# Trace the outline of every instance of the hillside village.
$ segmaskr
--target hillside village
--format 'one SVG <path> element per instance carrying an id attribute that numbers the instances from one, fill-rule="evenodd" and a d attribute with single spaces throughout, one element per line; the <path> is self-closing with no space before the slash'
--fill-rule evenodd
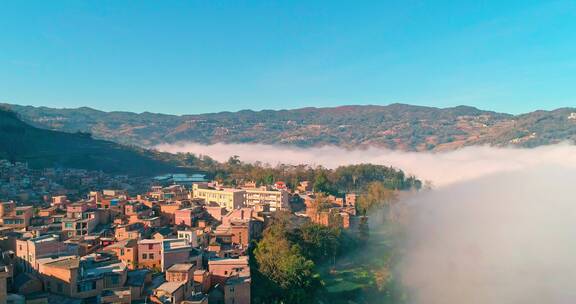
<path id="1" fill-rule="evenodd" d="M 342 229 L 356 235 L 368 219 L 357 214 L 357 193 L 346 193 L 343 197 L 314 192 L 312 181 L 300 181 L 292 190 L 283 180 L 263 185 L 252 181 L 236 186 L 224 185 L 216 181 L 206 181 L 203 176 L 166 175 L 151 179 L 147 189 L 138 192 L 145 184 L 143 180 L 136 183 L 128 177 L 110 177 L 85 171 L 47 169 L 29 172 L 25 164 L 1 162 L 0 189 L 3 195 L 0 199 L 0 304 L 13 303 L 176 303 L 196 304 L 217 303 L 250 303 L 252 281 L 250 251 L 275 215 L 282 212 L 289 214 L 299 221 Z M 66 183 L 55 183 L 64 176 L 80 182 L 82 186 L 94 188 L 84 194 L 66 189 Z M 125 188 L 105 189 L 102 185 L 130 186 L 130 192 Z M 39 199 L 37 203 L 28 203 L 31 197 Z"/>

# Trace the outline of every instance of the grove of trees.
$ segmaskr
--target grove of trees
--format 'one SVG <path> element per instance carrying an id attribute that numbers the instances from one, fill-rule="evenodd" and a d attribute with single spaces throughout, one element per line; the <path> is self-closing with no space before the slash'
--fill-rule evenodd
<path id="1" fill-rule="evenodd" d="M 274 218 L 272 222 L 265 230 L 262 238 L 256 245 L 252 255 L 254 286 L 259 286 L 253 290 L 253 303 L 310 303 L 312 299 L 321 295 L 322 286 L 319 276 L 315 269 L 316 265 L 331 262 L 341 251 L 343 246 L 348 246 L 347 241 L 340 228 L 332 228 L 310 223 L 295 225 L 289 214 L 281 213 Z"/>

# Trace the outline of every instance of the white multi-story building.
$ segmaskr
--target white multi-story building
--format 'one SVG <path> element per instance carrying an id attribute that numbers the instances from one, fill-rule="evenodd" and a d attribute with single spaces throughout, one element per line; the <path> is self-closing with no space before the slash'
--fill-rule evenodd
<path id="1" fill-rule="evenodd" d="M 246 193 L 245 196 L 245 205 L 251 207 L 257 205 L 267 204 L 270 206 L 270 210 L 273 211 L 287 209 L 289 202 L 289 193 L 284 190 L 271 190 L 260 188 L 254 189 L 245 189 Z"/>

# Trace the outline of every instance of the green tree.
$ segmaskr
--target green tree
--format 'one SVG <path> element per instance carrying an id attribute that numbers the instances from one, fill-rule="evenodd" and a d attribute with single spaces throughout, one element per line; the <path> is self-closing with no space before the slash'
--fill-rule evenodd
<path id="1" fill-rule="evenodd" d="M 255 258 L 259 272 L 277 285 L 281 290 L 281 300 L 287 303 L 307 303 L 307 299 L 310 299 L 319 283 L 314 274 L 314 262 L 308 259 L 302 254 L 300 246 L 296 244 L 292 244 L 288 239 L 287 226 L 281 220 L 274 223 L 265 230 L 263 237 L 258 243 L 254 253 Z"/>
<path id="2" fill-rule="evenodd" d="M 231 166 L 238 166 L 242 163 L 241 162 L 238 155 L 234 155 L 228 159 L 227 164 Z"/>
<path id="3" fill-rule="evenodd" d="M 329 193 L 331 189 L 326 173 L 322 170 L 320 170 L 317 174 L 315 178 L 315 181 L 313 185 L 313 189 L 316 193 L 317 192 Z"/>
<path id="4" fill-rule="evenodd" d="M 318 262 L 323 260 L 326 258 L 332 258 L 337 255 L 340 247 L 340 240 L 341 232 L 339 228 L 333 228 L 327 227 L 313 223 L 307 223 L 299 229 L 299 242 L 301 245 L 303 254 L 314 261 Z"/>
<path id="5" fill-rule="evenodd" d="M 392 190 L 387 187 L 381 182 L 371 182 L 368 186 L 365 192 L 359 197 L 358 202 L 358 207 L 361 213 L 365 214 L 370 211 L 376 209 L 382 209 L 386 212 L 398 201 L 397 194 L 394 190 Z"/>

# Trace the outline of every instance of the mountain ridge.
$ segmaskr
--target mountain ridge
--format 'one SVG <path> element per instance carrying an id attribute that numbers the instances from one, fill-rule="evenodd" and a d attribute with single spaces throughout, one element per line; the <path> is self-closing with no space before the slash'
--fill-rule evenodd
<path id="1" fill-rule="evenodd" d="M 330 145 L 345 147 L 363 147 L 373 146 L 406 151 L 449 150 L 472 145 L 514 146 L 529 147 L 576 140 L 576 117 L 570 117 L 576 112 L 576 108 L 564 108 L 548 111 L 542 110 L 516 115 L 483 110 L 465 105 L 447 108 L 439 108 L 396 103 L 385 106 L 373 105 L 353 105 L 324 108 L 310 107 L 286 110 L 243 110 L 235 112 L 178 115 L 143 112 L 137 113 L 122 111 L 107 112 L 85 107 L 73 109 L 60 109 L 2 104 L 20 115 L 24 120 L 38 127 L 68 132 L 88 132 L 99 138 L 126 144 L 150 147 L 160 144 L 186 141 L 204 144 L 225 143 L 253 143 L 291 145 L 304 147 Z"/>
<path id="2" fill-rule="evenodd" d="M 54 167 L 61 167 L 101 171 L 112 174 L 139 176 L 151 176 L 157 174 L 186 171 L 173 165 L 153 158 L 150 153 L 139 148 L 126 147 L 113 142 L 93 139 L 89 133 L 71 133 L 42 129 L 31 126 L 20 120 L 17 113 L 0 108 L 0 158 L 15 162 L 26 162 L 32 168 L 38 169 Z"/>

